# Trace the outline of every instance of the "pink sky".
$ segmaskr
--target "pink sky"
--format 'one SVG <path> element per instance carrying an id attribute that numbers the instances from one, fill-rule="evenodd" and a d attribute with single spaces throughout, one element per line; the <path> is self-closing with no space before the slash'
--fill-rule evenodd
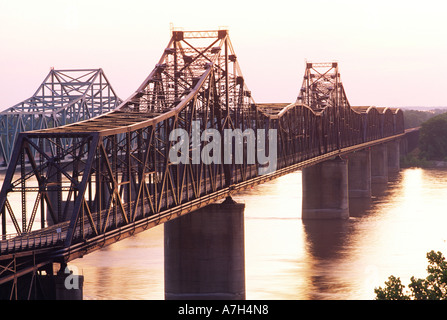
<path id="1" fill-rule="evenodd" d="M 103 68 L 118 95 L 123 99 L 133 93 L 154 67 L 169 40 L 171 23 L 186 30 L 216 29 L 227 26 L 245 78 L 257 102 L 294 102 L 301 85 L 306 59 L 313 61 L 339 61 L 341 76 L 351 105 L 406 106 L 447 106 L 447 35 L 446 2 L 433 0 L 419 1 L 326 1 L 321 0 L 303 1 L 252 1 L 230 0 L 225 2 L 172 0 L 159 2 L 138 0 L 116 1 L 80 0 L 14 0 L 0 0 L 0 110 L 5 109 L 31 96 L 52 67 L 56 69 L 85 68 Z"/>

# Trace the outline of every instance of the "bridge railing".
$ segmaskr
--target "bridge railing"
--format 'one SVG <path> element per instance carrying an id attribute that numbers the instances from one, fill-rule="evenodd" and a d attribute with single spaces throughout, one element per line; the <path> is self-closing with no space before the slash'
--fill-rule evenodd
<path id="1" fill-rule="evenodd" d="M 295 103 L 273 112 L 265 112 L 254 102 L 241 74 L 227 31 L 220 30 L 207 46 L 192 48 L 192 39 L 184 40 L 188 33 L 175 32 L 160 61 L 138 90 L 114 111 L 92 119 L 57 128 L 21 133 L 0 194 L 0 207 L 2 219 L 13 219 L 16 230 L 29 230 L 36 214 L 41 213 L 42 220 L 50 216 L 57 222 L 68 220 L 67 234 L 63 233 L 65 247 L 101 235 L 120 225 L 131 224 L 139 219 L 153 218 L 180 205 L 202 200 L 204 196 L 228 189 L 234 184 L 256 178 L 263 164 L 236 163 L 233 158 L 232 162 L 194 163 L 194 156 L 201 153 L 209 143 L 199 135 L 211 132 L 221 134 L 226 129 L 277 131 L 278 165 L 279 169 L 350 146 L 397 133 L 390 112 L 372 108 L 359 112 L 351 110 L 339 81 L 335 87 L 341 100 L 325 99 L 331 105 L 320 108 Z M 186 155 L 184 163 L 170 160 L 170 149 L 176 142 L 169 137 L 176 130 L 182 130 L 190 140 L 180 153 Z M 13 192 L 18 193 L 21 200 L 14 215 L 7 197 Z M 51 145 L 52 154 L 45 151 L 45 145 Z M 69 137 L 73 143 L 69 145 L 62 142 Z M 195 129 L 200 132 L 194 143 Z M 2 223 L 2 233 L 6 234 L 6 226 Z M 248 148 L 244 145 L 244 155 Z"/>
<path id="2" fill-rule="evenodd" d="M 67 227 L 66 223 L 64 227 L 51 228 L 51 230 L 46 230 L 42 228 L 43 232 L 38 232 L 40 231 L 24 234 L 10 234 L 1 236 L 0 245 L 0 255 L 17 252 L 29 250 L 33 250 L 62 245 L 67 233 Z"/>

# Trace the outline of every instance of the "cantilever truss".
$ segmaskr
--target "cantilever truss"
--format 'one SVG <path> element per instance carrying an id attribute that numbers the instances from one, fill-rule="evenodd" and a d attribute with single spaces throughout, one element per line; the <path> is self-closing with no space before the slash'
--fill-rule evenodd
<path id="1" fill-rule="evenodd" d="M 50 232 L 57 227 L 67 248 L 116 236 L 115 231 L 142 225 L 146 228 L 191 211 L 227 195 L 235 185 L 248 185 L 262 181 L 259 172 L 260 164 L 247 161 L 248 140 L 243 141 L 244 163 L 229 162 L 193 163 L 193 155 L 203 150 L 210 140 L 191 143 L 187 152 L 188 163 L 172 163 L 168 152 L 177 141 L 171 141 L 170 134 L 175 129 L 184 129 L 191 138 L 196 124 L 201 133 L 214 128 L 221 133 L 225 129 L 251 129 L 257 134 L 258 130 L 274 129 L 277 133 L 277 172 L 272 177 L 307 160 L 351 146 L 403 133 L 402 112 L 398 110 L 370 108 L 355 110 L 348 105 L 337 71 L 319 73 L 321 79 L 335 80 L 337 90 L 317 83 L 321 92 L 311 98 L 287 105 L 260 105 L 255 103 L 241 73 L 227 30 L 201 32 L 174 31 L 167 47 L 153 70 L 136 92 L 113 111 L 87 120 L 59 127 L 19 134 L 0 194 L 0 211 L 2 222 L 2 234 L 7 236 L 7 227 L 20 234 L 28 234 L 37 229 L 34 222 L 40 220 L 40 228 Z M 312 85 L 305 80 L 304 90 L 309 98 Z M 337 65 L 330 64 L 329 69 L 337 69 Z M 48 227 L 50 219 L 56 226 Z M 335 78 L 323 76 L 335 73 Z M 13 201 L 21 204 L 16 207 L 12 206 Z M 54 152 L 46 152 L 46 146 Z M 70 137 L 71 143 L 63 142 Z"/>
<path id="2" fill-rule="evenodd" d="M 348 109 L 350 105 L 345 94 L 338 69 L 338 62 L 331 62 L 329 63 L 306 63 L 306 68 L 302 86 L 300 93 L 297 99 L 297 103 L 306 105 L 315 110 L 320 110 L 329 107 L 337 108 L 338 107 Z"/>
<path id="3" fill-rule="evenodd" d="M 117 96 L 106 77 L 102 69 L 64 70 L 56 70 L 52 69 L 46 77 L 33 96 L 5 110 L 0 113 L 0 156 L 4 164 L 9 164 L 15 140 L 20 132 L 36 130 L 56 127 L 88 119 L 115 109 L 122 102 Z"/>
<path id="4" fill-rule="evenodd" d="M 157 213 L 228 185 L 237 178 L 224 165 L 212 164 L 172 165 L 168 158 L 169 147 L 174 143 L 169 140 L 169 132 L 176 128 L 182 128 L 191 133 L 193 121 L 200 121 L 200 132 L 206 129 L 243 128 L 252 104 L 250 93 L 246 88 L 227 31 L 221 30 L 205 32 L 174 32 L 172 37 L 158 64 L 137 91 L 114 111 L 91 119 L 60 127 L 23 133 L 19 135 L 5 179 L 1 202 L 3 234 L 6 234 L 7 216 L 16 233 L 23 234 L 31 231 L 36 220 L 40 219 L 41 228 L 48 226 L 47 221 L 58 223 L 69 221 L 67 228 L 67 246 L 73 240 L 102 234 L 121 224 L 126 224 Z M 15 192 L 21 193 L 22 205 L 17 214 L 7 196 Z M 16 171 L 21 176 L 17 181 L 13 178 Z M 46 152 L 45 146 L 55 151 L 51 153 Z M 14 217 L 22 215 L 21 223 Z M 70 137 L 71 143 L 63 143 Z"/>
<path id="5" fill-rule="evenodd" d="M 313 113 L 328 120 L 324 120 L 329 123 L 328 130 L 323 128 L 320 132 L 326 137 L 331 136 L 338 149 L 352 144 L 357 140 L 353 137 L 360 135 L 364 141 L 368 141 L 391 135 L 394 132 L 399 132 L 403 131 L 403 116 L 402 111 L 398 109 L 371 107 L 357 107 L 351 106 L 348 100 L 340 75 L 338 62 L 315 63 L 307 62 L 301 89 L 294 105 L 305 106 L 312 109 Z"/>

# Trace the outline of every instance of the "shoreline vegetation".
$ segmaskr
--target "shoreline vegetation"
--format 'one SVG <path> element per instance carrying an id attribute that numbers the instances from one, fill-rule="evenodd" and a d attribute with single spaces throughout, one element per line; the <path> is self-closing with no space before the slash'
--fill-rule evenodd
<path id="1" fill-rule="evenodd" d="M 413 167 L 426 168 L 447 168 L 447 114 L 446 109 L 435 109 L 433 110 L 424 111 L 416 110 L 404 110 L 404 120 L 406 129 L 414 127 L 420 126 L 419 139 L 418 147 L 400 158 L 400 164 L 402 168 L 409 168 Z"/>
<path id="2" fill-rule="evenodd" d="M 407 116 L 408 120 L 405 124 L 406 129 L 420 126 L 418 146 L 405 155 L 401 156 L 400 163 L 402 168 L 409 168 L 413 167 L 424 168 L 447 168 L 447 113 L 445 109 L 441 112 L 425 111 L 424 112 L 411 110 L 404 111 L 404 122 Z M 426 254 L 429 264 L 427 268 L 428 276 L 424 279 L 420 279 L 413 276 L 407 290 L 399 278 L 391 275 L 385 283 L 385 287 L 375 288 L 376 300 L 447 300 L 447 261 L 441 252 L 432 251 Z"/>
<path id="3" fill-rule="evenodd" d="M 401 155 L 400 164 L 401 168 L 415 168 L 413 167 L 422 168 L 447 168 L 447 159 L 443 160 L 430 160 L 421 155 L 419 148 L 416 148 L 416 149 L 406 155 L 402 156 Z"/>

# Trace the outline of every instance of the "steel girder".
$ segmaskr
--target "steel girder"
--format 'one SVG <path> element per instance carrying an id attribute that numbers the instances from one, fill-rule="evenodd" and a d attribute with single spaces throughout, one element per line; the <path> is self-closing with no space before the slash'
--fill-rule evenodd
<path id="1" fill-rule="evenodd" d="M 322 100 L 319 94 L 287 105 L 260 105 L 255 103 L 245 83 L 227 30 L 198 32 L 175 31 L 159 62 L 136 92 L 113 111 L 87 120 L 55 128 L 20 133 L 0 194 L 0 203 L 3 237 L 8 239 L 8 228 L 22 236 L 40 232 L 59 233 L 63 245 L 67 248 L 79 242 L 104 236 L 120 227 L 128 226 L 151 217 L 162 222 L 175 216 L 163 215 L 166 211 L 193 203 L 210 201 L 212 195 L 222 190 L 231 190 L 232 185 L 249 181 L 259 176 L 260 163 L 247 163 L 248 141 L 243 140 L 244 162 L 194 163 L 193 157 L 212 141 L 206 140 L 189 144 L 187 152 L 188 163 L 173 163 L 169 157 L 169 151 L 176 141 L 169 140 L 170 133 L 176 129 L 183 129 L 191 137 L 196 124 L 201 133 L 213 129 L 223 133 L 223 129 L 259 130 L 277 129 L 277 168 L 281 169 L 347 147 L 403 133 L 403 119 L 399 110 L 373 108 L 350 107 L 343 89 L 336 64 L 325 65 L 333 72 L 335 67 L 334 89 L 326 85 L 320 91 L 330 97 Z M 310 101 L 312 97 L 325 103 L 316 104 Z M 307 70 L 304 89 L 310 91 L 311 84 L 306 83 Z M 21 203 L 15 208 L 13 202 Z M 35 224 L 40 219 L 40 227 Z"/>
<path id="2" fill-rule="evenodd" d="M 116 94 L 105 75 L 102 69 L 56 70 L 52 69 L 46 77 L 33 96 L 5 110 L 0 113 L 0 157 L 4 166 L 9 164 L 15 140 L 20 132 L 30 131 L 56 127 L 88 119 L 115 109 L 122 101 Z"/>
<path id="3" fill-rule="evenodd" d="M 382 138 L 397 133 L 404 132 L 403 121 L 403 112 L 399 108 L 359 107 L 355 107 L 351 106 L 348 99 L 340 76 L 339 67 L 337 62 L 322 63 L 315 63 L 307 62 L 306 68 L 301 88 L 295 104 L 309 106 L 316 114 L 319 113 L 324 117 L 328 117 L 327 121 L 333 125 L 332 132 L 327 131 L 323 134 L 337 139 L 336 143 L 338 148 L 346 147 L 362 141 L 364 142 Z"/>
<path id="4" fill-rule="evenodd" d="M 251 103 L 250 94 L 244 83 L 227 31 L 221 30 L 202 33 L 174 32 L 170 43 L 153 71 L 138 90 L 116 110 L 99 117 L 61 127 L 24 133 L 20 134 L 6 176 L 2 196 L 3 235 L 7 230 L 7 216 L 16 233 L 23 234 L 32 231 L 36 216 L 40 218 L 42 228 L 50 217 L 54 224 L 62 224 L 67 245 L 84 238 L 102 234 L 120 225 L 130 223 L 142 217 L 158 213 L 170 206 L 178 205 L 228 185 L 235 179 L 227 166 L 215 164 L 172 165 L 168 158 L 168 150 L 173 143 L 169 139 L 169 132 L 176 128 L 182 128 L 191 133 L 193 121 L 199 121 L 201 130 L 230 128 L 247 126 Z M 15 192 L 21 193 L 22 207 L 16 215 L 8 197 Z M 15 215 L 22 216 L 22 224 L 15 219 Z M 52 151 L 49 155 L 43 146 L 49 146 Z M 20 173 L 20 179 L 12 179 L 16 172 Z M 73 143 L 63 143 L 69 137 Z M 198 148 L 205 144 L 201 141 Z M 32 204 L 27 204 L 29 197 Z"/>
<path id="5" fill-rule="evenodd" d="M 256 104 L 243 78 L 227 30 L 214 31 L 192 32 L 173 31 L 171 40 L 154 69 L 134 94 L 112 111 L 89 119 L 56 127 L 44 126 L 18 134 L 0 194 L 1 237 L 0 244 L 0 284 L 14 279 L 11 289 L 12 298 L 17 297 L 18 277 L 32 273 L 25 296 L 32 297 L 33 277 L 39 269 L 68 256 L 75 257 L 103 244 L 119 240 L 125 234 L 132 234 L 136 228 L 141 231 L 228 195 L 235 185 L 247 185 L 264 181 L 259 172 L 261 164 L 247 160 L 248 140 L 243 140 L 244 162 L 238 164 L 235 160 L 207 163 L 193 161 L 195 155 L 205 148 L 211 140 L 204 139 L 188 145 L 187 152 L 188 163 L 172 163 L 168 152 L 176 141 L 171 141 L 170 134 L 174 129 L 183 129 L 191 138 L 195 128 L 202 132 L 214 129 L 222 133 L 224 129 L 257 130 L 277 129 L 277 175 L 321 155 L 336 154 L 340 149 L 390 137 L 403 133 L 402 111 L 386 108 L 350 107 L 339 76 L 337 64 L 308 65 L 299 99 L 293 104 Z M 73 121 L 83 119 L 72 114 Z M 316 67 L 327 71 L 315 72 Z M 17 253 L 21 255 L 20 261 L 15 258 Z M 90 249 L 83 246 L 90 243 Z"/>

